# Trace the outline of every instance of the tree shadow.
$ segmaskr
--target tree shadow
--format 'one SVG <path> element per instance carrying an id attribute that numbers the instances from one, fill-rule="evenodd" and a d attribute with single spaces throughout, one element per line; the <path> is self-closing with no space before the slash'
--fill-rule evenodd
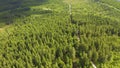
<path id="1" fill-rule="evenodd" d="M 12 21 L 16 18 L 21 18 L 22 17 L 31 15 L 33 13 L 28 12 L 30 11 L 30 7 L 33 6 L 41 5 L 47 2 L 49 0 L 0 0 L 0 22 L 3 22 L 8 25 L 14 22 Z"/>

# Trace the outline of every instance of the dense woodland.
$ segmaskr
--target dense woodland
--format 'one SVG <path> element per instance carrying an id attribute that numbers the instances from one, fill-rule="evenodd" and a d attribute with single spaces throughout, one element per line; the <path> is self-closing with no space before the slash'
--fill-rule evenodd
<path id="1" fill-rule="evenodd" d="M 8 8 L 0 7 L 0 27 L 2 27 L 0 33 L 0 68 L 93 68 L 93 64 L 98 68 L 119 68 L 120 66 L 120 6 L 120 2 L 117 0 L 71 0 L 73 1 L 67 0 L 51 0 L 47 1 L 39 0 L 25 0 L 17 1 L 19 0 L 8 1 L 10 0 L 6 1 L 5 2 L 1 0 L 0 5 L 4 6 L 3 2 L 4 3 L 12 6 Z M 72 6 L 72 17 L 69 13 L 69 4 L 73 5 Z M 19 7 L 13 7 L 17 5 L 21 6 Z M 13 12 L 12 14 L 11 16 L 11 12 Z M 33 2 L 33 4 L 30 3 Z M 23 6 L 25 7 L 20 7 Z"/>

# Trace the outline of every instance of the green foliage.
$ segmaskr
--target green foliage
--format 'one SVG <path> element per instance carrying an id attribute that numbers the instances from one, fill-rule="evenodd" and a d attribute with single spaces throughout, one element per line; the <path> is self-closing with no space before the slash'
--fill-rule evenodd
<path id="1" fill-rule="evenodd" d="M 31 14 L 27 16 L 20 18 L 14 18 L 13 22 L 15 23 L 11 25 L 11 27 L 5 29 L 4 32 L 1 32 L 0 37 L 0 68 L 52 68 L 92 68 L 92 66 L 91 62 L 92 62 L 99 68 L 111 68 L 115 67 L 117 68 L 119 67 L 120 57 L 119 53 L 120 49 L 120 27 L 119 29 L 120 22 L 119 17 L 120 19 L 120 14 L 118 10 L 108 11 L 114 9 L 98 2 L 101 2 L 101 0 L 80 0 L 82 1 L 77 0 L 72 3 L 73 8 L 72 15 L 73 18 L 71 22 L 70 19 L 69 14 L 68 12 L 66 2 L 61 1 L 57 0 L 51 0 L 46 3 L 47 4 L 38 5 L 34 5 L 30 6 L 29 3 L 24 3 L 22 4 L 30 8 L 29 10 Z M 30 2 L 39 2 L 36 0 L 36 1 L 30 0 Z M 15 9 L 11 11 L 19 11 Z M 114 13 L 115 14 L 110 14 L 110 13 Z M 20 1 L 24 2 L 24 0 Z M 110 2 L 106 0 L 108 3 Z M 24 11 L 24 9 L 20 11 Z"/>

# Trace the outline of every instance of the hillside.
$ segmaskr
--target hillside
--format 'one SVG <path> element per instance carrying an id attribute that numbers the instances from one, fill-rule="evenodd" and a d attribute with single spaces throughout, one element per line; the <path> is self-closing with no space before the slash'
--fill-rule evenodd
<path id="1" fill-rule="evenodd" d="M 30 7 L 33 6 L 40 5 L 47 2 L 47 0 L 11 0 L 13 1 L 7 0 L 0 0 L 0 25 L 1 23 L 0 27 L 5 26 L 3 25 L 8 25 L 12 23 L 13 23 L 14 19 L 18 18 L 22 18 L 22 17 L 31 15 L 32 14 L 28 11 L 30 11 Z"/>
<path id="2" fill-rule="evenodd" d="M 20 0 L 22 1 L 15 0 L 11 1 L 7 0 L 6 1 L 2 0 L 0 2 L 0 28 L 0 41 L 0 68 L 93 68 L 94 65 L 98 68 L 119 68 L 120 66 L 120 44 L 120 11 L 120 1 L 118 0 Z M 73 15 L 70 15 L 70 6 L 68 5 L 71 5 L 71 14 Z"/>

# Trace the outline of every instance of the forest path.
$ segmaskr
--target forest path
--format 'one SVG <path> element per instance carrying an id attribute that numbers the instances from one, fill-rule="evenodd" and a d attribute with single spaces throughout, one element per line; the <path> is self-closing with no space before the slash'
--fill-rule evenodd
<path id="1" fill-rule="evenodd" d="M 2 32 L 4 29 L 5 28 L 0 28 L 0 32 Z"/>
<path id="2" fill-rule="evenodd" d="M 5 26 L 1 28 L 0 27 L 0 32 L 2 32 L 7 28 L 11 26 L 7 25 Z"/>
<path id="3" fill-rule="evenodd" d="M 79 0 L 81 1 L 77 0 L 72 1 L 74 0 L 64 0 L 63 2 L 69 5 L 70 11 L 72 11 L 71 7 L 73 7 L 70 5 L 76 5 L 77 7 L 77 4 L 81 4 L 79 2 L 83 3 L 84 1 L 84 3 L 88 0 Z M 97 68 L 95 64 L 91 61 L 90 61 L 92 65 L 93 68 Z M 77 37 L 78 41 L 80 41 L 80 37 L 79 36 Z M 75 61 L 77 60 L 72 60 Z M 70 12 L 70 14 L 71 14 L 71 13 Z"/>
<path id="4" fill-rule="evenodd" d="M 117 8 L 111 5 L 105 3 L 99 2 L 97 2 L 103 5 L 113 9 L 119 12 L 120 12 L 120 9 Z"/>

